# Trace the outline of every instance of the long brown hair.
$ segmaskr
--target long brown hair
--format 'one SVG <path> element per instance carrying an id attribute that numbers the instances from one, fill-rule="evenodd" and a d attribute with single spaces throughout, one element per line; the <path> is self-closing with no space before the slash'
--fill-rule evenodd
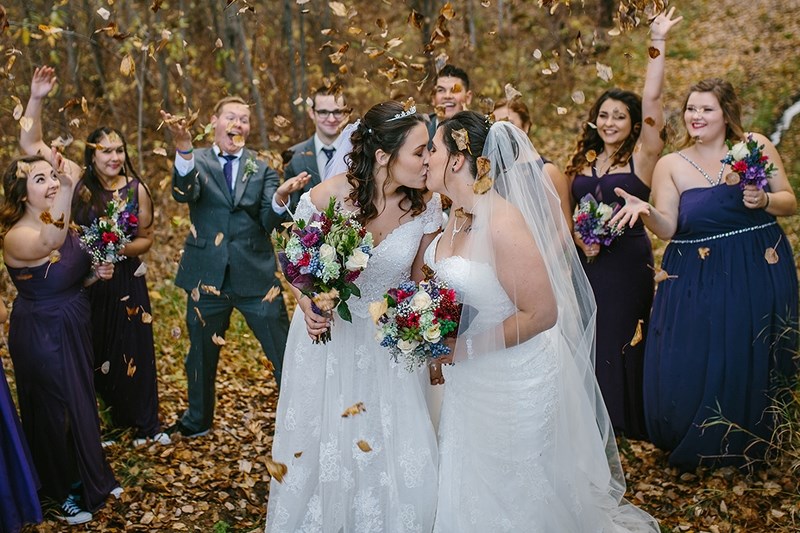
<path id="1" fill-rule="evenodd" d="M 9 165 L 3 174 L 2 180 L 4 196 L 2 204 L 0 204 L 0 245 L 8 230 L 16 224 L 23 216 L 26 208 L 25 204 L 27 193 L 27 186 L 28 176 L 22 177 L 17 176 L 19 163 L 31 164 L 42 161 L 48 162 L 46 158 L 40 155 L 29 155 L 14 159 Z"/>
<path id="2" fill-rule="evenodd" d="M 346 176 L 352 190 L 348 198 L 358 209 L 357 219 L 363 224 L 377 217 L 379 213 L 375 205 L 375 200 L 378 192 L 373 175 L 375 164 L 375 153 L 379 149 L 390 155 L 388 166 L 390 179 L 393 164 L 399 151 L 413 127 L 425 121 L 421 114 L 415 113 L 392 119 L 405 111 L 403 105 L 395 101 L 387 101 L 375 105 L 365 114 L 358 127 L 351 135 L 352 150 L 348 157 L 348 169 Z M 403 192 L 405 196 L 400 206 L 409 205 L 404 210 L 415 216 L 425 211 L 424 191 L 403 186 L 397 188 Z"/>
<path id="3" fill-rule="evenodd" d="M 741 105 L 732 84 L 720 78 L 710 78 L 701 81 L 691 86 L 684 99 L 682 110 L 684 117 L 690 95 L 696 92 L 707 92 L 713 94 L 718 101 L 726 124 L 726 140 L 737 142 L 744 139 L 745 133 L 741 121 Z M 684 122 L 684 134 L 678 144 L 678 150 L 695 144 L 685 127 L 685 119 Z"/>
<path id="4" fill-rule="evenodd" d="M 597 155 L 603 151 L 604 144 L 597 130 L 596 124 L 600 108 L 604 102 L 610 99 L 620 101 L 627 107 L 631 122 L 631 132 L 613 157 L 611 166 L 620 166 L 626 164 L 632 155 L 641 131 L 642 113 L 642 105 L 641 98 L 633 92 L 617 88 L 613 88 L 604 92 L 594 104 L 589 113 L 588 121 L 584 123 L 582 132 L 578 140 L 574 151 L 565 170 L 565 175 L 572 179 L 590 162 L 587 158 L 587 152 L 594 151 Z"/>

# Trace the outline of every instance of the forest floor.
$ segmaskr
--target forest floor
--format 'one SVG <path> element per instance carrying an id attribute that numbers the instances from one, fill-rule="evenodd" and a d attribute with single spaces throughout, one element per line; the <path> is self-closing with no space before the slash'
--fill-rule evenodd
<path id="1" fill-rule="evenodd" d="M 270 452 L 277 398 L 275 384 L 264 357 L 241 316 L 235 313 L 221 356 L 217 382 L 217 413 L 213 430 L 207 437 L 175 440 L 172 445 L 132 448 L 129 434 L 118 435 L 118 444 L 107 449 L 112 467 L 125 490 L 120 500 L 109 499 L 108 505 L 96 513 L 93 522 L 70 530 L 101 531 L 159 531 L 246 532 L 263 530 L 270 479 L 265 461 Z M 800 477 L 790 456 L 750 475 L 732 469 L 706 470 L 682 474 L 667 465 L 667 454 L 643 441 L 619 442 L 628 484 L 628 498 L 658 518 L 664 531 L 724 533 L 729 532 L 800 532 Z M 800 44 L 800 1 L 784 0 L 777 9 L 768 0 L 724 0 L 680 7 L 694 18 L 675 31 L 681 38 L 672 44 L 666 97 L 674 103 L 684 89 L 697 79 L 730 71 L 736 65 L 743 84 L 752 73 L 772 79 L 768 89 L 746 90 L 743 99 L 760 100 L 761 123 L 775 122 L 783 108 L 798 97 L 797 51 Z M 157 347 L 161 409 L 164 425 L 173 423 L 186 406 L 186 382 L 182 362 L 188 346 L 184 325 L 185 293 L 172 284 L 181 245 L 189 226 L 185 208 L 175 206 L 164 187 L 153 186 L 158 210 L 156 244 L 147 261 Z M 800 118 L 796 118 L 779 147 L 796 190 L 800 173 Z M 800 216 L 781 220 L 797 256 L 800 251 Z M 43 524 L 26 528 L 26 533 L 68 530 L 49 511 Z M 3 362 L 13 386 L 13 370 L 3 347 Z M 549 152 L 565 158 L 562 142 Z M 754 42 L 748 36 L 754 32 L 771 38 Z M 664 244 L 654 241 L 657 252 Z"/>

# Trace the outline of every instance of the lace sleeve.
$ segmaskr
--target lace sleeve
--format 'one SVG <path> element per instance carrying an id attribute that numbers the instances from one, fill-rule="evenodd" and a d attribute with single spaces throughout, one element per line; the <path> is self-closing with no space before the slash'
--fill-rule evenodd
<path id="1" fill-rule="evenodd" d="M 297 206 L 293 214 L 293 219 L 300 219 L 309 220 L 314 213 L 318 212 L 310 198 L 310 191 L 303 194 L 300 198 Z"/>
<path id="2" fill-rule="evenodd" d="M 420 215 L 423 223 L 423 231 L 426 235 L 437 231 L 441 228 L 443 221 L 441 198 L 438 193 L 434 193 L 426 206 L 426 210 Z"/>

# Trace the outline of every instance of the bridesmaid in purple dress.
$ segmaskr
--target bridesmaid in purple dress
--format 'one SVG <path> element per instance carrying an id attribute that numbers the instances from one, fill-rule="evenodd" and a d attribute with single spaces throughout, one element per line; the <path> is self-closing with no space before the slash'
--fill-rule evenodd
<path id="1" fill-rule="evenodd" d="M 89 304 L 83 286 L 98 278 L 109 279 L 113 273 L 113 265 L 103 264 L 93 269 L 91 279 L 89 256 L 81 250 L 76 234 L 69 229 L 70 204 L 74 183 L 64 171 L 60 154 L 52 150 L 53 166 L 41 156 L 27 156 L 13 162 L 3 175 L 4 201 L 0 209 L 0 235 L 3 241 L 3 256 L 11 279 L 18 291 L 11 316 L 8 345 L 15 372 L 18 399 L 23 427 L 41 483 L 40 495 L 61 502 L 60 518 L 71 524 L 83 523 L 92 519 L 91 512 L 99 508 L 109 494 L 121 492 L 100 446 L 99 422 L 92 376 L 93 359 L 89 319 Z"/>
<path id="2" fill-rule="evenodd" d="M 652 246 L 641 223 L 628 229 L 608 246 L 584 243 L 580 235 L 575 232 L 574 237 L 585 271 L 594 291 L 597 304 L 596 376 L 616 433 L 630 438 L 643 439 L 647 437 L 644 421 L 642 391 L 644 340 L 638 333 L 646 331 L 654 291 Z M 623 203 L 614 192 L 615 187 L 622 187 L 646 200 L 649 196 L 652 172 L 664 145 L 661 134 L 664 123 L 661 100 L 665 61 L 665 44 L 668 31 L 683 18 L 673 18 L 673 9 L 656 17 L 651 25 L 650 56 L 642 98 L 632 92 L 619 89 L 608 89 L 593 105 L 574 153 L 566 169 L 568 187 L 559 187 L 560 191 L 569 190 L 569 198 L 562 198 L 562 205 L 569 206 L 570 214 L 583 196 L 591 193 L 599 203 Z"/>
<path id="3" fill-rule="evenodd" d="M 15 406 L 12 400 L 3 369 L 0 363 L 0 533 L 18 533 L 25 523 L 38 523 L 42 521 L 42 513 L 37 494 L 39 484 Z M 9 315 L 4 303 L 0 300 L 0 323 L 4 323 Z"/>
<path id="4" fill-rule="evenodd" d="M 114 428 L 134 428 L 133 443 L 135 447 L 153 441 L 163 444 L 171 442 L 169 436 L 161 431 L 153 334 L 150 301 L 140 256 L 149 250 L 153 242 L 153 208 L 150 192 L 131 166 L 123 136 L 113 128 L 101 127 L 91 133 L 87 139 L 84 155 L 85 171 L 68 159 L 67 166 L 72 176 L 81 176 L 73 197 L 73 219 L 79 225 L 90 226 L 114 195 L 129 201 L 127 209 L 137 222 L 136 227 L 129 236 L 132 241 L 121 250 L 125 259 L 116 264 L 113 278 L 106 283 L 93 285 L 89 290 L 91 309 L 96 391 L 110 412 Z M 31 154 L 46 149 L 41 136 L 41 115 L 44 99 L 56 82 L 54 70 L 48 66 L 35 70 L 31 85 L 31 95 L 25 114 L 34 120 L 34 127 L 21 133 L 20 142 L 25 152 Z"/>
<path id="5" fill-rule="evenodd" d="M 641 219 L 658 238 L 669 241 L 661 266 L 671 277 L 660 284 L 655 298 L 645 354 L 644 395 L 646 422 L 651 442 L 670 452 L 669 464 L 690 472 L 700 464 L 746 466 L 764 459 L 780 412 L 771 409 L 773 399 L 797 380 L 798 316 L 798 281 L 791 246 L 775 217 L 794 215 L 798 204 L 775 146 L 762 134 L 745 132 L 741 123 L 741 106 L 730 82 L 708 78 L 691 87 L 682 108 L 686 134 L 678 150 L 661 158 L 653 172 L 653 206 L 620 189 L 626 205 L 616 216 L 623 225 Z M 749 136 L 758 144 L 776 169 L 762 190 L 753 184 L 739 185 L 724 178 L 732 172 L 723 159 L 729 151 L 725 141 L 735 144 Z"/>

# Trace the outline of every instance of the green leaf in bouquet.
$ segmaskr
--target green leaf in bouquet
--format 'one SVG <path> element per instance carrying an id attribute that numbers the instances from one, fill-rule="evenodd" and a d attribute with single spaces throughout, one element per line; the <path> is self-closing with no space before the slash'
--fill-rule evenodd
<path id="1" fill-rule="evenodd" d="M 351 296 L 352 292 L 351 288 L 346 284 L 345 284 L 340 291 L 339 295 L 342 301 L 347 300 Z"/>
<path id="2" fill-rule="evenodd" d="M 352 295 L 357 297 L 361 297 L 361 293 L 359 287 L 355 284 L 351 282 L 352 283 L 346 283 L 345 286 L 349 290 Z"/>
<path id="3" fill-rule="evenodd" d="M 329 203 L 327 207 L 324 212 L 327 217 L 332 220 L 334 218 L 335 214 L 336 199 L 333 195 L 329 199 Z"/>
<path id="4" fill-rule="evenodd" d="M 337 307 L 337 311 L 340 317 L 345 321 L 352 322 L 352 318 L 351 313 L 347 304 L 344 300 L 341 300 Z"/>

